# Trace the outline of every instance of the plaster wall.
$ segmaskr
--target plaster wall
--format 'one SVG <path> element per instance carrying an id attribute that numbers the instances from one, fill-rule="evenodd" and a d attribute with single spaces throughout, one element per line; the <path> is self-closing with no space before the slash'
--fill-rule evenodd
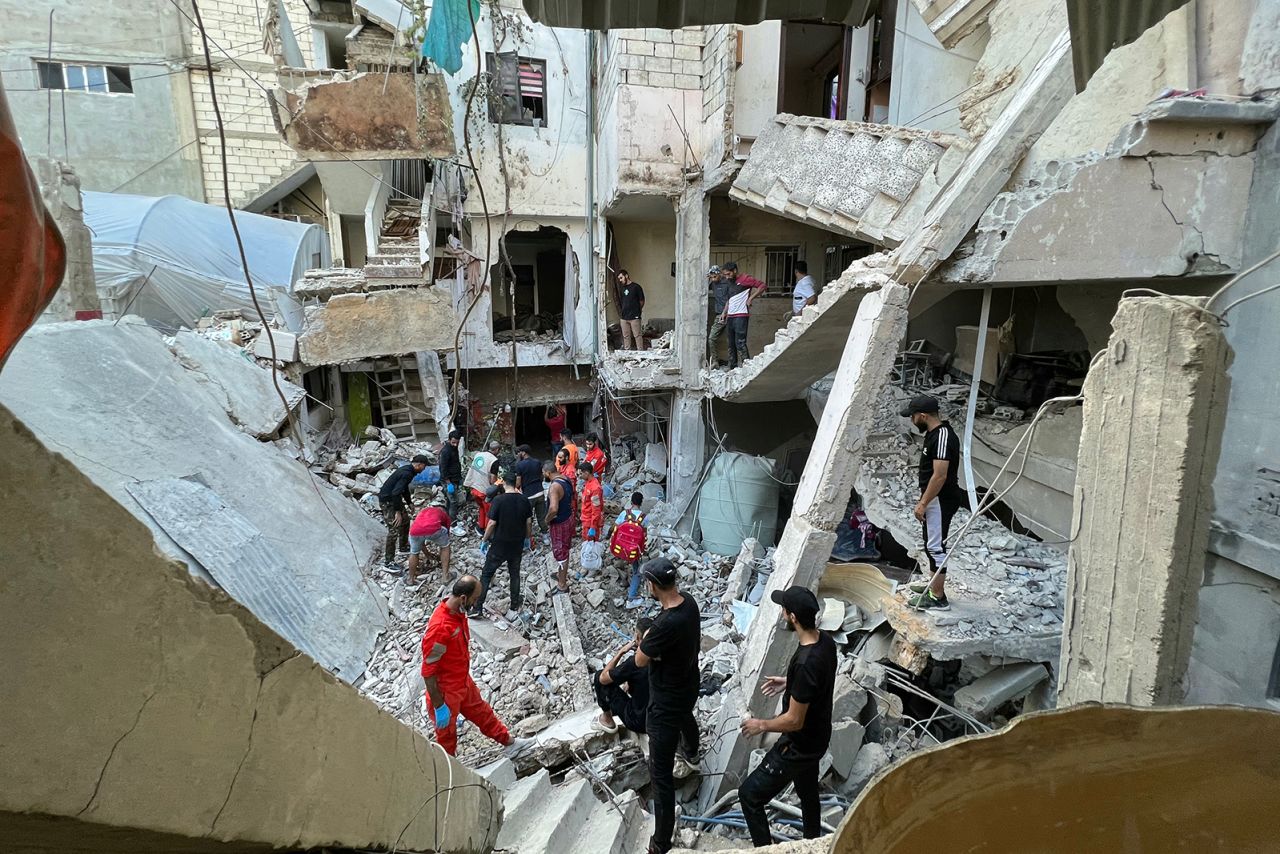
<path id="1" fill-rule="evenodd" d="M 778 83 L 781 40 L 781 21 L 766 21 L 759 24 L 739 28 L 737 34 L 742 52 L 742 62 L 737 68 L 734 81 L 733 132 L 738 137 L 754 139 L 765 125 L 778 111 Z"/>
<path id="2" fill-rule="evenodd" d="M 1280 710 L 1280 693 L 1272 682 L 1277 659 L 1280 655 L 1280 582 L 1247 566 L 1210 552 L 1207 557 L 1203 583 L 1199 591 L 1198 615 L 1187 678 L 1186 703 L 1240 704 L 1260 706 Z"/>
<path id="3" fill-rule="evenodd" d="M 898 32 L 894 45 L 888 124 L 923 129 L 962 133 L 956 100 L 969 83 L 970 76 L 987 45 L 988 31 L 984 25 L 949 50 L 944 49 L 932 33 L 912 2 L 898 2 L 896 25 Z"/>
<path id="4" fill-rule="evenodd" d="M 0 724 L 6 736 L 0 743 L 0 836 L 15 844 L 15 827 L 34 849 L 70 850 L 69 827 L 77 850 L 199 850 L 294 849 L 341 847 L 479 852 L 490 850 L 497 834 L 499 803 L 492 787 L 303 655 L 223 593 L 191 575 L 182 563 L 161 553 L 150 530 L 67 459 L 46 447 L 6 408 L 0 406 L 0 474 L 6 483 L 25 483 L 21 501 L 7 496 L 0 520 L 0 560 L 6 568 L 0 615 L 8 635 L 0 672 L 6 686 Z M 440 812 L 420 806 L 448 782 L 468 785 L 439 800 Z M 56 818 L 47 824 L 33 823 L 35 816 Z M 65 567 L 92 567 L 92 572 L 65 571 Z"/>
<path id="5" fill-rule="evenodd" d="M 675 215 L 669 221 L 647 221 L 617 220 L 612 222 L 614 239 L 620 264 L 644 288 L 646 301 L 643 317 L 647 320 L 666 321 L 671 325 L 658 328 L 672 328 L 675 318 L 675 298 L 676 280 L 672 273 L 672 265 L 676 260 Z M 618 321 L 618 311 L 613 299 L 614 286 L 611 280 L 603 285 L 604 299 L 608 301 L 607 312 L 608 323 Z"/>
<path id="6" fill-rule="evenodd" d="M 94 8 L 91 15 L 74 0 L 43 0 L 33 3 L 0 0 L 0 69 L 10 110 L 25 150 L 30 157 L 45 156 L 69 163 L 80 177 L 83 190 L 159 195 L 171 193 L 205 201 L 197 146 L 181 147 L 195 139 L 192 101 L 186 71 L 185 22 L 168 0 L 122 0 Z M 51 55 L 55 61 L 129 66 L 133 85 L 133 94 L 53 91 L 38 89 L 36 61 Z M 51 11 L 53 44 L 49 46 Z M 141 32 L 138 21 L 149 22 Z"/>
<path id="7" fill-rule="evenodd" d="M 1252 18 L 1262 18 L 1265 13 L 1255 13 L 1256 7 L 1267 5 L 1278 6 L 1271 0 L 1265 0 L 1261 3 L 1250 0 L 1228 0 L 1228 2 L 1191 3 L 1194 14 L 1195 77 L 1193 82 L 1196 87 L 1205 87 L 1213 94 L 1251 94 L 1242 90 L 1241 65 L 1242 47 L 1246 42 Z M 1274 23 L 1271 30 L 1274 35 Z"/>

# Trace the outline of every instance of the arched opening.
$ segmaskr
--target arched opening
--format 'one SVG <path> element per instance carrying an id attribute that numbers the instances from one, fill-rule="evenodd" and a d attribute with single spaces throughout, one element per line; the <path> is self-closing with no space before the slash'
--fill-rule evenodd
<path id="1" fill-rule="evenodd" d="M 555 227 L 541 226 L 535 231 L 509 231 L 501 246 L 500 262 L 492 276 L 492 327 L 495 342 L 530 341 L 546 338 L 558 338 L 563 335 L 566 304 L 566 283 L 572 276 L 572 258 L 567 233 Z"/>

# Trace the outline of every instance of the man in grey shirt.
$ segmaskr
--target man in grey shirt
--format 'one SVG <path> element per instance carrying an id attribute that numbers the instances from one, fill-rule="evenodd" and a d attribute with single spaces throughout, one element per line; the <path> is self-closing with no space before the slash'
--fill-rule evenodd
<path id="1" fill-rule="evenodd" d="M 713 265 L 707 272 L 708 285 L 711 291 L 713 314 L 713 321 L 708 334 L 708 358 L 710 367 L 715 367 L 719 364 L 724 364 L 717 357 L 717 344 L 726 327 L 725 309 L 727 304 L 731 282 L 727 277 L 723 276 L 721 269 L 718 265 Z"/>

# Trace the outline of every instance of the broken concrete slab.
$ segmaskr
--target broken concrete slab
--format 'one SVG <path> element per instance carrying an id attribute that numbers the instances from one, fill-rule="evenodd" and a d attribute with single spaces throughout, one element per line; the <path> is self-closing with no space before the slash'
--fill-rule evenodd
<path id="1" fill-rule="evenodd" d="M 1084 418 L 1075 491 L 1077 538 L 1070 544 L 1059 692 L 1061 706 L 1093 700 L 1146 705 L 1181 701 L 1194 630 L 1212 505 L 1212 481 L 1220 448 L 1230 350 L 1218 321 L 1184 298 L 1122 298 L 1113 322 L 1114 331 L 1105 354 L 1090 372 L 1084 387 Z M 1116 423 L 1148 425 L 1157 443 L 1114 431 Z"/>
<path id="2" fill-rule="evenodd" d="M 273 380 L 271 371 L 255 364 L 242 349 L 229 343 L 211 339 L 182 328 L 175 334 L 171 348 L 181 365 L 195 374 L 197 381 L 207 383 L 221 399 L 227 416 L 247 433 L 258 438 L 268 438 L 279 432 L 287 417 L 286 402 L 291 412 L 305 396 L 305 390 L 279 375 Z M 286 400 L 281 402 L 281 392 Z"/>
<path id="3" fill-rule="evenodd" d="M 555 619 L 558 631 L 563 655 L 571 665 L 581 661 L 584 655 L 580 636 L 569 595 L 554 595 L 552 599 Z"/>
<path id="4" fill-rule="evenodd" d="M 273 344 L 275 349 L 275 361 L 283 363 L 290 363 L 298 361 L 298 336 L 294 333 L 279 329 L 272 329 L 269 337 L 265 330 L 254 340 L 253 354 L 258 358 L 271 359 Z"/>
<path id="5" fill-rule="evenodd" d="M 842 778 L 847 778 L 851 775 L 856 758 L 862 747 L 865 728 L 855 720 L 843 719 L 833 724 L 830 744 L 828 751 L 832 759 L 832 769 Z"/>
<path id="6" fill-rule="evenodd" d="M 1061 628 L 1058 624 L 1044 625 L 1006 626 L 1012 621 L 1004 616 L 1000 601 L 970 597 L 957 592 L 949 595 L 951 610 L 943 614 L 913 609 L 899 596 L 886 598 L 884 602 L 885 614 L 896 633 L 894 654 L 905 656 L 896 663 L 906 667 L 908 658 L 916 662 L 918 667 L 908 667 L 918 673 L 923 661 L 917 657 L 923 655 L 938 660 L 959 660 L 972 655 L 1021 661 L 1056 662 L 1061 652 Z M 995 625 L 1005 625 L 1008 629 L 1003 634 L 995 629 Z"/>
<path id="7" fill-rule="evenodd" d="M 472 620 L 470 624 L 472 638 L 479 647 L 501 660 L 509 659 L 519 654 L 523 648 L 528 647 L 528 639 L 510 627 L 504 628 L 491 621 L 483 620 Z"/>
<path id="8" fill-rule="evenodd" d="M 220 387 L 183 365 L 157 331 L 127 318 L 116 325 L 103 321 L 42 325 L 27 333 L 0 374 L 0 398 L 42 441 L 66 455 L 90 478 L 151 529 L 160 551 L 186 564 L 210 585 L 214 577 L 151 516 L 128 491 L 129 484 L 169 478 L 198 479 L 258 532 L 288 532 L 269 541 L 300 595 L 313 606 L 316 626 L 341 637 L 353 656 L 367 659 L 386 620 L 387 606 L 381 592 L 368 586 L 363 571 L 386 530 L 357 506 L 317 480 L 305 466 L 245 433 L 224 414 L 227 400 Z M 239 355 L 227 363 L 255 383 L 267 372 Z M 231 372 L 225 382 L 235 384 L 237 374 Z M 344 679 L 356 679 L 357 673 L 342 673 Z"/>
<path id="9" fill-rule="evenodd" d="M 375 292 L 336 295 L 323 305 L 306 309 L 303 332 L 299 340 L 300 360 L 307 365 L 327 365 L 369 358 L 452 348 L 457 319 L 450 290 L 443 286 L 424 286 Z"/>
<path id="10" fill-rule="evenodd" d="M 991 671 L 957 690 L 954 697 L 956 707 L 983 721 L 989 720 L 996 710 L 1005 703 L 1021 698 L 1049 677 L 1049 671 L 1042 663 L 1003 666 Z"/>
<path id="11" fill-rule="evenodd" d="M 532 752 L 534 760 L 544 768 L 557 768 L 586 756 L 593 756 L 615 743 L 619 736 L 599 731 L 592 725 L 601 712 L 596 708 L 589 708 L 555 721 L 536 735 L 537 746 Z M 516 765 L 523 771 L 524 765 L 519 761 Z"/>
<path id="12" fill-rule="evenodd" d="M 3 834 L 11 843 L 14 830 L 34 850 L 72 850 L 92 839 L 112 850 L 260 851 L 326 847 L 431 850 L 470 854 L 491 849 L 500 819 L 493 787 L 317 665 L 226 593 L 197 579 L 158 542 L 131 498 L 113 483 L 95 484 L 101 459 L 140 471 L 146 467 L 111 444 L 88 448 L 59 431 L 42 404 L 27 401 L 25 377 L 34 368 L 42 380 L 35 393 L 71 415 L 85 434 L 100 434 L 96 408 L 119 394 L 132 407 L 173 404 L 176 412 L 157 416 L 166 428 L 197 420 L 210 440 L 202 450 L 214 465 L 231 463 L 223 454 L 229 444 L 244 444 L 281 456 L 227 424 L 212 396 L 194 413 L 189 407 L 193 387 L 155 332 L 144 328 L 137 334 L 88 335 L 96 358 L 51 360 L 45 344 L 23 341 L 5 369 L 0 395 L 40 416 L 45 439 L 0 406 L 0 481 L 22 485 L 23 499 L 7 501 L 0 522 L 0 564 L 5 567 L 0 616 L 7 634 L 0 669 L 6 692 L 0 710 Z M 324 532 L 305 528 L 317 563 L 338 546 Z M 285 503 L 296 501 L 334 525 L 325 511 L 296 494 L 249 485 Z M 130 422 L 135 442 L 165 461 L 169 445 L 150 446 L 146 423 Z M 101 401 L 64 381 L 63 373 L 103 388 Z M 424 798 L 452 783 L 457 788 L 434 809 L 422 809 Z M 292 478 L 261 457 L 257 469 L 283 482 Z M 325 574 L 332 595 L 350 608 L 341 583 Z M 135 378 L 144 364 L 154 366 L 140 388 Z M 287 526 L 289 510 L 274 507 L 276 522 Z M 307 749 L 298 749 L 300 732 L 307 732 Z M 125 359 L 112 340 L 123 340 Z"/>

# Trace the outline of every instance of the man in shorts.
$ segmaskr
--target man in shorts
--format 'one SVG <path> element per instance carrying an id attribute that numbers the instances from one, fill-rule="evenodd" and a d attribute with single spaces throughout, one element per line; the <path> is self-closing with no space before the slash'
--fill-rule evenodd
<path id="1" fill-rule="evenodd" d="M 409 528 L 408 586 L 417 586 L 417 571 L 420 555 L 425 544 L 429 541 L 439 549 L 442 578 L 448 580 L 450 573 L 450 530 L 451 520 L 440 499 L 435 499 L 432 503 L 417 514 Z"/>
<path id="2" fill-rule="evenodd" d="M 575 524 L 572 501 L 574 486 L 565 476 L 558 471 L 555 463 L 548 461 L 544 466 L 544 476 L 550 483 L 547 492 L 548 511 L 544 520 L 549 529 L 553 557 L 557 564 L 557 593 L 568 593 L 568 565 Z"/>

